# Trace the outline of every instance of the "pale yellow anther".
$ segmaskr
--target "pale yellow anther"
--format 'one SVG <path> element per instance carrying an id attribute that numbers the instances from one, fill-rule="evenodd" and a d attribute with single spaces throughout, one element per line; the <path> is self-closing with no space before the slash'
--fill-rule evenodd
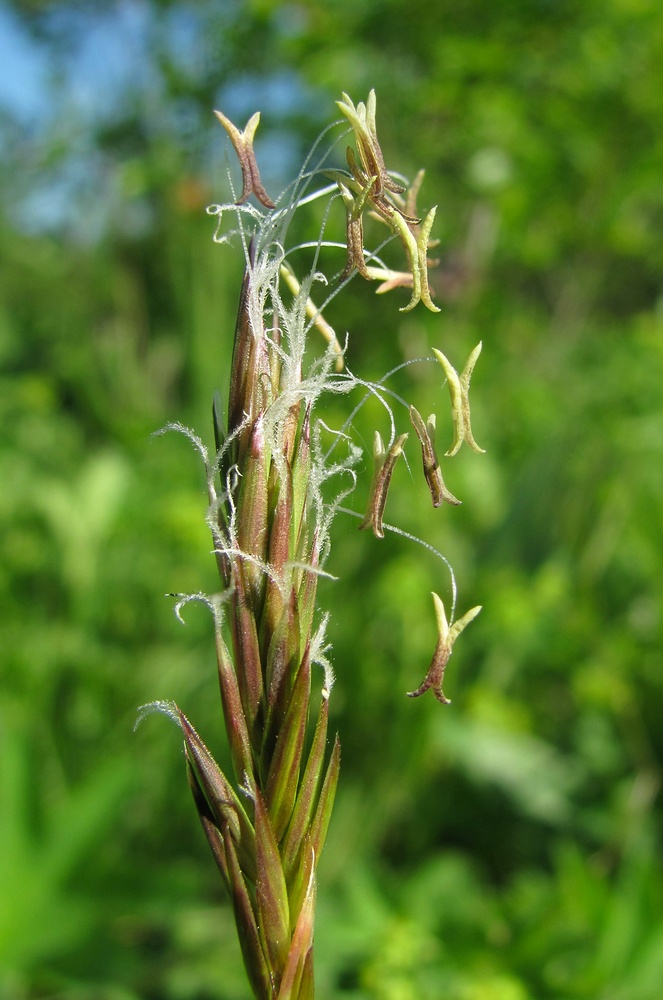
<path id="1" fill-rule="evenodd" d="M 469 386 L 473 369 L 482 349 L 482 344 L 480 341 L 470 355 L 463 371 L 460 376 L 442 352 L 436 349 L 432 350 L 444 369 L 451 398 L 454 439 L 450 448 L 445 454 L 450 457 L 456 454 L 464 440 L 476 453 L 484 453 L 485 450 L 478 446 L 472 434 L 469 399 Z"/>
<path id="2" fill-rule="evenodd" d="M 374 472 L 365 516 L 359 526 L 359 530 L 371 529 L 377 538 L 384 538 L 383 517 L 389 487 L 394 469 L 398 458 L 403 452 L 403 445 L 408 437 L 408 433 L 400 434 L 387 451 L 380 435 L 376 430 L 374 437 Z"/>
<path id="3" fill-rule="evenodd" d="M 399 285 L 412 285 L 411 300 L 400 311 L 411 311 L 420 300 L 430 311 L 439 312 L 439 308 L 433 303 L 428 282 L 428 250 L 431 245 L 430 236 L 437 209 L 431 209 L 423 222 L 412 213 L 424 172 L 419 173 L 406 198 L 400 197 L 406 190 L 392 178 L 386 169 L 376 130 L 376 96 L 372 89 L 365 104 L 359 102 L 356 106 L 345 92 L 336 104 L 351 124 L 359 156 L 360 164 L 356 160 L 351 148 L 347 149 L 347 159 L 351 177 L 345 180 L 334 173 L 348 212 L 348 262 L 343 273 L 344 278 L 356 267 L 365 278 L 371 276 L 364 263 L 363 252 L 358 254 L 358 225 L 365 207 L 399 236 L 405 250 L 412 281 L 397 280 Z M 358 193 L 358 199 L 352 199 L 349 188 Z M 390 283 L 379 290 L 383 292 L 394 285 Z"/>
<path id="4" fill-rule="evenodd" d="M 434 592 L 433 596 L 436 609 L 436 618 L 439 626 L 442 620 L 447 627 L 446 638 L 446 643 L 450 651 L 456 639 L 465 628 L 482 610 L 482 606 L 475 606 L 467 612 L 449 627 L 446 622 L 446 617 L 443 604 L 441 600 Z M 441 609 L 441 616 L 438 610 Z"/>
<path id="5" fill-rule="evenodd" d="M 413 277 L 411 272 L 407 272 L 393 271 L 389 269 L 367 266 L 366 270 L 370 279 L 375 280 L 380 282 L 380 286 L 376 289 L 376 294 L 383 294 L 398 287 L 404 287 L 411 288 L 413 284 Z"/>
<path id="6" fill-rule="evenodd" d="M 368 197 L 378 177 L 372 176 L 355 198 L 346 184 L 341 181 L 337 181 L 346 210 L 346 236 L 347 258 L 345 267 L 340 277 L 341 281 L 345 279 L 356 269 L 363 278 L 370 280 L 364 257 L 363 240 L 363 213 Z"/>
<path id="7" fill-rule="evenodd" d="M 432 595 L 434 603 L 438 635 L 438 639 L 433 657 L 425 679 L 416 691 L 408 692 L 410 697 L 418 697 L 431 688 L 437 700 L 444 704 L 450 704 L 449 700 L 444 694 L 442 688 L 445 670 L 453 649 L 454 642 L 458 636 L 464 629 L 481 611 L 481 606 L 477 606 L 471 609 L 461 618 L 449 626 L 443 602 L 434 591 Z"/>
<path id="8" fill-rule="evenodd" d="M 412 295 L 409 303 L 399 311 L 410 311 L 421 299 L 421 273 L 418 260 L 419 251 L 416 239 L 404 219 L 398 212 L 394 212 L 392 219 L 392 224 L 402 242 L 405 249 L 412 278 Z"/>
<path id="9" fill-rule="evenodd" d="M 435 218 L 436 212 L 436 206 L 431 209 L 422 223 L 420 229 L 417 239 L 417 265 L 419 270 L 420 290 L 421 300 L 428 309 L 433 312 L 439 312 L 440 310 L 432 301 L 428 281 L 428 263 L 427 256 L 429 245 L 430 235 Z"/>
<path id="10" fill-rule="evenodd" d="M 365 174 L 370 177 L 375 174 L 378 179 L 376 187 L 376 195 L 381 195 L 383 190 L 399 193 L 405 189 L 392 179 L 386 169 L 376 130 L 376 99 L 375 90 L 370 91 L 366 105 L 361 101 L 355 106 L 348 94 L 342 93 L 343 100 L 336 102 L 338 107 L 348 120 L 352 126 L 358 151 Z"/>

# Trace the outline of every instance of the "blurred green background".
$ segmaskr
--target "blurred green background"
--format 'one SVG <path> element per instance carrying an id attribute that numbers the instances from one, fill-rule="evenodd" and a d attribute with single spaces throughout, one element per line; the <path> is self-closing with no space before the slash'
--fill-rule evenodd
<path id="1" fill-rule="evenodd" d="M 485 346 L 473 380 L 473 429 L 487 455 L 461 454 L 448 467 L 447 482 L 464 506 L 433 511 L 422 483 L 397 469 L 386 519 L 428 540 L 452 560 L 459 580 L 459 613 L 480 602 L 485 610 L 460 640 L 444 686 L 453 706 L 404 697 L 422 679 L 436 640 L 430 590 L 450 597 L 445 567 L 423 549 L 393 536 L 379 542 L 339 515 L 329 567 L 341 580 L 320 585 L 320 607 L 330 609 L 336 683 L 331 705 L 344 750 L 341 786 L 321 872 L 316 950 L 320 1000 L 657 1000 L 663 996 L 663 880 L 661 848 L 663 481 L 663 16 L 659 0 L 337 0 L 333 3 L 158 0 L 82 3 L 17 2 L 0 4 L 0 94 L 2 271 L 0 275 L 0 998 L 7 1000 L 247 1000 L 232 918 L 190 801 L 177 729 L 157 716 L 132 733 L 137 706 L 157 698 L 175 698 L 224 762 L 210 621 L 203 608 L 191 607 L 181 628 L 164 593 L 215 588 L 201 468 L 184 438 L 149 436 L 167 421 L 182 420 L 210 439 L 210 397 L 225 384 L 241 262 L 231 248 L 214 245 L 206 204 L 226 198 L 225 136 L 210 112 L 216 105 L 241 126 L 256 108 L 264 113 L 255 148 L 271 193 L 286 185 L 344 89 L 358 102 L 376 87 L 379 130 L 389 166 L 410 176 L 427 167 L 420 206 L 436 203 L 441 265 L 431 279 L 442 314 L 398 313 L 407 293 L 380 296 L 359 279 L 333 305 L 328 319 L 350 338 L 350 366 L 369 379 L 437 345 L 459 368 L 479 338 Z M 397 386 L 425 414 L 436 408 L 441 442 L 449 433 L 447 396 L 435 366 L 412 365 Z M 366 445 L 381 414 L 367 407 L 355 429 Z M 368 460 L 354 506 L 361 509 L 370 472 Z M 344 417 L 337 401 L 328 420 Z"/>

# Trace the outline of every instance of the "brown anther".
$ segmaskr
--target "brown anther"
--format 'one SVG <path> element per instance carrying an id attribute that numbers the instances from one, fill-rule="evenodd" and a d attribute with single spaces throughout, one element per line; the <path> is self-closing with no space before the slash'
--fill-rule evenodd
<path id="1" fill-rule="evenodd" d="M 443 704 L 449 704 L 450 700 L 443 694 L 442 687 L 446 666 L 451 655 L 456 638 L 463 630 L 480 612 L 481 606 L 474 607 L 449 627 L 443 603 L 437 594 L 433 592 L 432 596 L 434 601 L 438 633 L 438 641 L 426 677 L 418 689 L 408 693 L 408 697 L 419 697 L 431 688 L 437 700 Z"/>
<path id="2" fill-rule="evenodd" d="M 424 474 L 432 497 L 433 506 L 437 508 L 445 501 L 450 504 L 458 506 L 461 502 L 445 486 L 435 448 L 435 435 L 436 423 L 434 413 L 429 417 L 426 423 L 414 406 L 410 406 L 410 418 L 422 448 L 422 457 Z"/>
<path id="3" fill-rule="evenodd" d="M 376 430 L 374 442 L 374 452 L 375 468 L 366 513 L 359 526 L 359 530 L 371 529 L 377 538 L 384 538 L 383 521 L 383 515 L 386 504 L 388 490 L 396 462 L 402 451 L 402 447 L 408 436 L 408 433 L 400 435 L 386 452 L 380 435 Z"/>
<path id="4" fill-rule="evenodd" d="M 363 278 L 370 280 L 364 257 L 363 242 L 363 213 L 367 199 L 376 181 L 376 177 L 371 177 L 362 189 L 359 195 L 355 199 L 346 185 L 339 183 L 341 193 L 346 209 L 346 236 L 347 256 L 346 265 L 339 279 L 343 281 L 356 269 Z"/>
<path id="5" fill-rule="evenodd" d="M 266 192 L 261 180 L 253 146 L 254 137 L 260 120 L 260 112 L 256 112 L 248 121 L 245 129 L 241 131 L 224 115 L 216 109 L 215 114 L 225 129 L 229 136 L 238 157 L 242 173 L 243 190 L 236 204 L 243 204 L 252 193 L 264 207 L 271 209 L 275 207 L 274 203 Z"/>

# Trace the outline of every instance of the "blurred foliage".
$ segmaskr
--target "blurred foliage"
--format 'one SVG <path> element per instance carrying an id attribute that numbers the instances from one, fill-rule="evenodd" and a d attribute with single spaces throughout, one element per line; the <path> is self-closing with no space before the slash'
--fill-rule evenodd
<path id="1" fill-rule="evenodd" d="M 202 609 L 190 608 L 182 630 L 164 593 L 213 588 L 201 470 L 184 439 L 149 436 L 170 419 L 207 431 L 212 393 L 225 381 L 241 266 L 231 250 L 213 245 L 204 205 L 226 196 L 222 136 L 210 113 L 215 104 L 241 123 L 258 107 L 264 113 L 256 147 L 270 191 L 287 182 L 343 89 L 361 100 L 374 85 L 386 162 L 409 175 L 427 166 L 421 204 L 439 203 L 440 266 L 431 277 L 443 315 L 398 314 L 399 291 L 381 298 L 359 280 L 333 304 L 330 322 L 350 334 L 351 368 L 372 378 L 439 345 L 458 367 L 480 338 L 485 348 L 472 382 L 474 430 L 487 455 L 458 455 L 446 478 L 463 507 L 434 512 L 402 466 L 395 475 L 386 517 L 445 552 L 459 576 L 459 613 L 480 602 L 485 611 L 463 636 L 447 673 L 451 707 L 403 697 L 422 679 L 435 641 L 430 589 L 449 597 L 445 568 L 426 550 L 393 535 L 378 543 L 339 517 L 330 567 L 342 580 L 321 586 L 321 604 L 331 609 L 337 683 L 331 705 L 344 747 L 342 786 L 322 868 L 317 939 L 320 996 L 365 1000 L 653 1000 L 663 980 L 663 894 L 661 838 L 663 543 L 663 17 L 658 0 L 509 0 L 503 4 L 341 0 L 331 3 L 133 1 L 125 4 L 14 3 L 13 14 L 47 68 L 48 112 L 36 125 L 4 111 L 0 120 L 6 152 L 0 175 L 4 264 L 0 277 L 0 650 L 0 996 L 5 1000 L 237 1000 L 247 997 L 232 923 L 189 800 L 178 733 L 158 718 L 131 732 L 137 706 L 156 698 L 175 698 L 205 733 L 220 733 L 210 625 Z M 440 441 L 449 431 L 437 367 L 412 364 L 394 383 L 423 412 L 438 411 Z M 355 421 L 357 436 L 368 443 L 380 412 L 367 405 Z M 114 64 L 103 47 L 114 30 L 131 40 Z M 329 421 L 343 421 L 346 411 L 334 401 Z M 369 462 L 354 507 L 361 510 Z"/>

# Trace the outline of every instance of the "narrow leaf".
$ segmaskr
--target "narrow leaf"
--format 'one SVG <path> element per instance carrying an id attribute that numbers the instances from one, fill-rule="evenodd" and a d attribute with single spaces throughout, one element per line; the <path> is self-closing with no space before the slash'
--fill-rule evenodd
<path id="1" fill-rule="evenodd" d="M 233 905 L 238 934 L 246 971 L 255 995 L 260 1000 L 271 1000 L 273 994 L 269 963 L 266 957 L 246 884 L 240 868 L 230 833 L 226 828 L 224 832 L 224 840 Z"/>
<path id="2" fill-rule="evenodd" d="M 329 706 L 327 698 L 323 698 L 304 774 L 297 797 L 294 810 L 282 850 L 284 868 L 288 885 L 296 862 L 301 850 L 305 832 L 309 829 L 317 800 L 317 796 L 322 778 L 327 735 Z"/>
<path id="3" fill-rule="evenodd" d="M 257 921 L 266 956 L 273 977 L 278 980 L 286 962 L 290 944 L 290 922 L 287 892 L 281 860 L 269 815 L 261 792 L 257 787 L 254 791 L 255 798 L 256 864 L 257 869 L 256 894 Z"/>
<path id="4" fill-rule="evenodd" d="M 249 734 L 252 738 L 257 728 L 263 693 L 262 673 L 260 649 L 256 625 L 255 610 L 252 595 L 245 576 L 245 568 L 241 560 L 235 560 L 233 567 L 233 581 L 235 589 L 232 600 L 234 614 L 230 615 L 235 659 L 238 666 L 237 677 L 243 712 Z"/>
<path id="5" fill-rule="evenodd" d="M 251 326 L 249 311 L 249 296 L 251 273 L 255 260 L 255 244 L 253 238 L 249 248 L 249 266 L 245 271 L 241 288 L 235 332 L 231 369 L 228 411 L 228 431 L 231 435 L 241 424 L 244 416 L 247 391 L 248 374 L 250 370 L 254 344 L 254 336 Z"/>
<path id="6" fill-rule="evenodd" d="M 250 740 L 236 674 L 226 645 L 220 632 L 217 630 L 216 643 L 218 671 L 225 725 L 229 740 L 234 771 L 238 784 L 243 784 L 248 776 L 252 778 L 255 774 Z"/>
<path id="7" fill-rule="evenodd" d="M 253 425 L 248 450 L 241 468 L 242 473 L 236 511 L 237 545 L 242 552 L 256 560 L 243 559 L 243 567 L 247 588 L 247 595 L 256 609 L 261 605 L 265 579 L 262 567 L 267 557 L 268 549 L 268 500 L 267 473 L 270 458 L 265 436 L 263 417 L 259 414 Z"/>
<path id="8" fill-rule="evenodd" d="M 292 590 L 289 602 L 285 607 L 273 635 L 267 652 L 266 669 L 267 714 L 264 730 L 265 735 L 262 750 L 262 759 L 267 761 L 274 748 L 276 738 L 283 722 L 301 663 L 300 652 L 299 621 L 297 597 Z"/>
<path id="9" fill-rule="evenodd" d="M 316 857 L 312 845 L 311 830 L 305 833 L 303 846 L 298 865 L 293 875 L 288 881 L 289 901 L 292 930 L 297 921 L 311 883 L 311 879 L 315 876 L 315 869 Z"/>
<path id="10" fill-rule="evenodd" d="M 278 483 L 278 496 L 270 528 L 269 547 L 269 561 L 271 566 L 280 577 L 288 560 L 292 559 L 293 554 L 290 542 L 290 533 L 293 514 L 293 493 L 292 472 L 290 466 L 286 463 L 284 468 L 280 473 Z"/>
<path id="11" fill-rule="evenodd" d="M 202 827 L 216 863 L 222 876 L 226 890 L 230 896 L 231 890 L 224 844 L 219 830 L 214 820 L 208 803 L 203 793 L 191 764 L 187 759 L 187 776 Z"/>
<path id="12" fill-rule="evenodd" d="M 313 954 L 313 947 L 307 953 L 297 995 L 296 993 L 297 1000 L 314 1000 L 314 977 Z"/>
<path id="13" fill-rule="evenodd" d="M 252 881 L 255 880 L 255 838 L 254 831 L 241 801 L 206 747 L 184 714 L 180 710 L 179 715 L 184 734 L 188 763 L 209 806 L 211 816 L 220 831 L 227 825 L 234 842 L 237 846 L 238 854 L 242 869 Z"/>
<path id="14" fill-rule="evenodd" d="M 298 917 L 278 995 L 276 1000 L 299 1000 L 303 996 L 312 997 L 312 953 L 316 889 L 315 870 L 315 859 L 311 850 L 310 875 L 305 899 Z M 301 986 L 306 983 L 306 991 L 302 995 Z"/>
<path id="15" fill-rule="evenodd" d="M 303 562 L 308 564 L 309 568 L 301 569 L 298 574 L 299 580 L 297 591 L 297 603 L 299 616 L 301 649 L 309 644 L 316 603 L 316 599 L 318 580 L 318 575 L 315 571 L 319 565 L 319 558 L 318 537 L 316 528 L 308 553 L 304 550 L 299 557 Z"/>
<path id="16" fill-rule="evenodd" d="M 284 721 L 279 731 L 269 769 L 265 792 L 265 796 L 275 835 L 278 842 L 282 839 L 293 811 L 300 775 L 308 714 L 308 706 L 310 691 L 310 661 L 306 655 L 300 667 Z"/>
<path id="17" fill-rule="evenodd" d="M 278 579 L 267 578 L 260 631 L 263 650 L 268 649 L 286 605 L 289 584 L 287 582 L 286 565 L 293 557 L 290 545 L 290 535 L 292 515 L 292 485 L 290 469 L 286 463 L 278 484 L 278 496 L 271 523 L 269 542 L 269 562 Z"/>
<path id="18" fill-rule="evenodd" d="M 337 786 L 340 767 L 340 743 L 337 735 L 327 770 L 312 826 L 311 841 L 316 858 L 320 857 L 326 837 Z"/>
<path id="19" fill-rule="evenodd" d="M 309 404 L 305 412 L 296 444 L 292 465 L 293 501 L 293 513 L 291 527 L 291 544 L 293 551 L 297 551 L 301 528 L 304 518 L 310 483 L 311 463 L 310 428 L 311 408 Z"/>

